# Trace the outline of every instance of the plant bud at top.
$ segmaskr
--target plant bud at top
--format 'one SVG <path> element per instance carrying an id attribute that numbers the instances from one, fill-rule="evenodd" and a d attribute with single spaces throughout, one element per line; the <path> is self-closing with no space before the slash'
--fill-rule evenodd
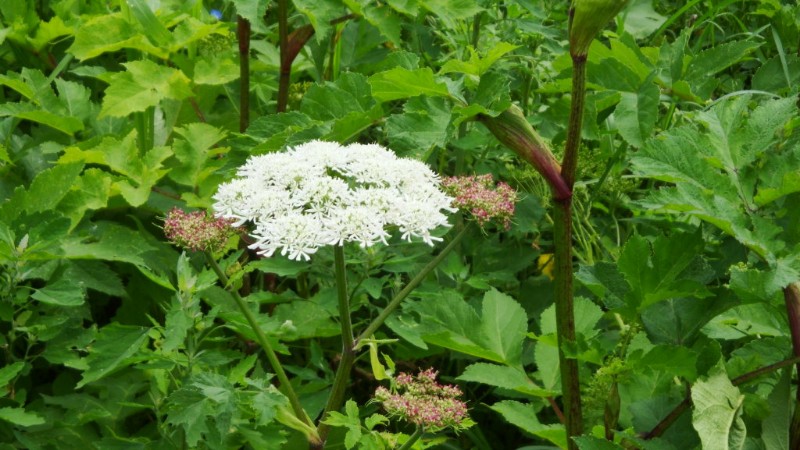
<path id="1" fill-rule="evenodd" d="M 591 43 L 596 36 L 625 6 L 629 0 L 573 0 L 570 15 L 570 27 L 569 32 L 570 48 L 570 52 L 573 57 L 582 56 L 586 56 Z"/>

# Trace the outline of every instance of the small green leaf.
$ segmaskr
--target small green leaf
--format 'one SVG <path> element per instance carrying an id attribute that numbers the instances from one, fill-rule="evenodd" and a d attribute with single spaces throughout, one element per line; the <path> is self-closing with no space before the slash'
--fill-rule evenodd
<path id="1" fill-rule="evenodd" d="M 12 380 L 22 371 L 25 366 L 25 362 L 18 361 L 0 368 L 0 387 L 5 387 Z"/>
<path id="2" fill-rule="evenodd" d="M 427 68 L 413 70 L 398 67 L 384 72 L 377 73 L 369 78 L 369 84 L 371 85 L 374 98 L 381 102 L 424 95 L 433 96 L 449 96 L 449 92 L 444 82 L 438 81 L 435 77 L 431 69 Z"/>
<path id="3" fill-rule="evenodd" d="M 124 17 L 122 13 L 96 15 L 81 25 L 75 33 L 75 39 L 67 51 L 82 61 L 98 56 L 104 53 L 113 52 L 126 48 L 138 50 L 165 60 L 168 56 L 167 51 L 150 43 L 145 34 L 139 33 Z"/>
<path id="4" fill-rule="evenodd" d="M 315 31 L 317 42 L 322 42 L 328 38 L 331 27 L 331 21 L 345 15 L 347 10 L 341 0 L 294 0 L 293 4 L 298 11 L 307 16 Z"/>
<path id="5" fill-rule="evenodd" d="M 0 410 L 0 420 L 3 420 L 15 425 L 25 427 L 44 424 L 45 420 L 44 418 L 35 413 L 26 411 L 22 408 L 2 407 Z"/>
<path id="6" fill-rule="evenodd" d="M 194 68 L 194 76 L 192 81 L 196 84 L 211 85 L 223 85 L 236 80 L 240 77 L 239 65 L 229 58 L 218 57 L 206 58 L 198 59 Z"/>
<path id="7" fill-rule="evenodd" d="M 53 209 L 69 192 L 82 170 L 84 165 L 81 163 L 69 163 L 67 164 L 59 164 L 38 174 L 31 184 L 25 196 L 26 202 L 25 208 L 29 213 L 33 213 L 45 211 Z"/>
<path id="8" fill-rule="evenodd" d="M 159 65 L 149 60 L 143 60 L 123 63 L 127 71 L 113 74 L 109 76 L 109 86 L 106 90 L 100 116 L 124 117 L 134 112 L 140 112 L 157 105 L 164 99 L 182 100 L 193 95 L 188 77 L 179 70 Z"/>

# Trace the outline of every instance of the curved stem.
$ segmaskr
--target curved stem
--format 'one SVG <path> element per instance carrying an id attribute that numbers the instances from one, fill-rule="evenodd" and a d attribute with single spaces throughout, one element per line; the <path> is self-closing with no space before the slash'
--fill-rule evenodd
<path id="1" fill-rule="evenodd" d="M 254 314 L 246 304 L 244 300 L 235 289 L 229 289 L 229 291 L 256 336 L 256 340 L 263 350 L 280 383 L 280 389 L 289 400 L 292 409 L 296 418 L 304 423 L 311 429 L 313 429 L 313 425 L 310 419 L 300 403 L 299 399 L 290 382 L 276 354 L 263 331 L 259 325 Z M 229 281 L 227 276 L 210 253 L 205 252 L 206 259 L 222 284 L 227 286 Z M 313 435 L 309 440 L 313 440 Z"/>
<path id="2" fill-rule="evenodd" d="M 446 247 L 423 268 L 387 305 L 383 310 L 368 326 L 358 337 L 355 342 L 356 348 L 360 341 L 373 335 L 389 316 L 410 293 L 426 278 L 429 273 L 435 269 L 448 254 L 454 249 L 467 233 L 472 224 L 467 224 L 450 242 Z"/>
<path id="3" fill-rule="evenodd" d="M 413 434 L 409 437 L 408 441 L 397 450 L 407 450 L 412 448 L 414 443 L 422 436 L 424 432 L 424 428 L 422 426 L 418 426 Z"/>

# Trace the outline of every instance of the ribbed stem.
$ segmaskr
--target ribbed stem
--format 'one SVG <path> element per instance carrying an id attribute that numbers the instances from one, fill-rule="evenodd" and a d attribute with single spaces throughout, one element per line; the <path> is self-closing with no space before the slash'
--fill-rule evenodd
<path id="1" fill-rule="evenodd" d="M 301 405 L 299 399 L 290 382 L 276 354 L 263 331 L 259 325 L 254 314 L 246 304 L 244 300 L 235 289 L 230 289 L 229 291 L 256 336 L 256 340 L 263 350 L 268 360 L 280 383 L 280 389 L 289 400 L 291 407 L 296 418 L 313 430 L 313 425 L 309 417 Z M 227 286 L 229 281 L 227 276 L 210 253 L 206 252 L 205 254 L 207 262 L 215 273 L 222 284 Z M 316 440 L 316 436 L 309 436 L 309 441 L 313 444 Z"/>

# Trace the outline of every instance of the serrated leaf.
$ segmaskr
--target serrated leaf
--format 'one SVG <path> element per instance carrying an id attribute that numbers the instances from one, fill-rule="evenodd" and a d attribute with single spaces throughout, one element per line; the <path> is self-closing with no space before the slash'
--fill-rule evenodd
<path id="1" fill-rule="evenodd" d="M 468 61 L 463 61 L 452 59 L 445 62 L 439 72 L 440 74 L 453 73 L 461 73 L 478 76 L 481 76 L 490 69 L 492 65 L 500 59 L 506 54 L 518 48 L 518 46 L 502 41 L 496 44 L 481 57 L 475 51 L 470 48 L 471 54 Z"/>
<path id="2" fill-rule="evenodd" d="M 196 84 L 213 85 L 222 85 L 239 79 L 240 75 L 239 65 L 229 58 L 219 57 L 207 58 L 198 59 L 194 68 L 194 76 L 192 81 Z"/>
<path id="3" fill-rule="evenodd" d="M 792 371 L 790 366 L 782 370 L 782 374 L 778 382 L 774 387 L 767 401 L 771 407 L 770 414 L 762 423 L 761 437 L 766 448 L 772 450 L 789 450 L 789 433 L 786 431 L 790 429 L 791 422 L 792 398 L 790 393 L 791 375 Z"/>
<path id="4" fill-rule="evenodd" d="M 180 161 L 181 165 L 170 170 L 169 177 L 181 184 L 192 186 L 197 186 L 208 176 L 210 171 L 215 169 L 214 164 L 209 164 L 209 159 L 220 151 L 213 147 L 226 137 L 225 132 L 211 125 L 204 123 L 192 123 L 183 127 L 179 127 L 174 130 L 182 138 L 174 140 L 172 148 L 175 157 Z"/>
<path id="5" fill-rule="evenodd" d="M 449 134 L 448 130 L 451 118 L 449 105 L 442 98 L 421 96 L 409 100 L 404 106 L 404 113 L 391 115 L 386 121 L 386 132 L 392 149 L 397 152 L 399 156 L 408 157 L 425 160 L 434 147 L 444 147 Z"/>
<path id="6" fill-rule="evenodd" d="M 309 270 L 310 266 L 308 262 L 292 260 L 279 256 L 275 256 L 270 258 L 264 258 L 249 262 L 247 265 L 247 270 L 258 270 L 264 273 L 273 273 L 279 276 L 289 277 L 298 275 Z"/>
<path id="7" fill-rule="evenodd" d="M 76 388 L 81 388 L 87 384 L 108 376 L 126 365 L 126 360 L 137 353 L 147 338 L 147 328 L 123 325 L 113 322 L 100 329 L 95 341 L 90 347 L 89 354 L 85 359 L 88 368 L 83 373 L 82 379 L 77 383 Z"/>
<path id="8" fill-rule="evenodd" d="M 5 387 L 12 380 L 22 371 L 25 366 L 25 362 L 17 361 L 0 368 L 0 387 Z M 6 392 L 3 393 L 5 396 Z"/>
<path id="9" fill-rule="evenodd" d="M 37 425 L 45 424 L 45 419 L 37 414 L 32 412 L 29 412 L 22 408 L 2 407 L 0 410 L 0 419 L 18 426 L 27 427 Z"/>
<path id="10" fill-rule="evenodd" d="M 150 8 L 149 4 L 144 0 L 126 0 L 132 14 L 142 27 L 144 34 L 154 45 L 162 47 L 165 46 L 172 40 L 172 36 L 167 28 L 159 20 Z"/>
<path id="11" fill-rule="evenodd" d="M 648 79 L 637 92 L 621 92 L 621 99 L 614 112 L 615 124 L 621 136 L 630 144 L 635 147 L 641 147 L 647 139 L 651 138 L 658 116 L 658 109 L 660 97 L 660 89 Z"/>
<path id="12" fill-rule="evenodd" d="M 122 13 L 96 15 L 76 30 L 74 41 L 67 51 L 82 61 L 98 56 L 104 53 L 113 52 L 126 48 L 137 50 L 164 59 L 168 57 L 168 52 L 161 48 L 150 43 L 146 36 L 138 32 L 124 17 Z"/>
<path id="13" fill-rule="evenodd" d="M 552 391 L 546 390 L 536 385 L 525 373 L 522 369 L 518 368 L 485 363 L 474 363 L 467 367 L 461 375 L 457 377 L 457 380 L 481 383 L 500 388 L 535 396 L 546 397 L 555 395 L 556 393 Z"/>
<path id="14" fill-rule="evenodd" d="M 269 0 L 231 0 L 236 9 L 236 13 L 249 21 L 253 29 L 262 33 L 266 32 L 266 28 L 263 23 L 263 19 L 266 13 L 267 7 L 270 3 Z"/>
<path id="15" fill-rule="evenodd" d="M 322 42 L 329 38 L 329 32 L 332 26 L 330 22 L 346 14 L 347 10 L 341 0 L 294 0 L 293 2 L 296 9 L 308 18 L 315 31 L 317 41 Z"/>
<path id="16" fill-rule="evenodd" d="M 29 213 L 33 213 L 45 211 L 53 209 L 69 192 L 82 170 L 84 165 L 81 163 L 70 163 L 66 164 L 59 164 L 38 174 L 34 179 L 25 195 L 25 208 Z"/>
<path id="17" fill-rule="evenodd" d="M 195 376 L 185 385 L 171 394 L 167 400 L 167 422 L 184 428 L 186 442 L 193 447 L 202 439 L 207 443 L 220 444 L 228 434 L 233 417 L 237 408 L 237 404 L 232 385 L 221 374 L 207 373 L 202 373 Z"/>
<path id="18" fill-rule="evenodd" d="M 549 425 L 541 424 L 533 407 L 517 401 L 511 400 L 505 400 L 489 406 L 491 409 L 502 415 L 505 420 L 512 424 L 533 435 L 551 442 L 559 448 L 567 448 L 567 437 L 563 425 Z"/>
<path id="19" fill-rule="evenodd" d="M 486 336 L 485 342 L 486 348 L 494 352 L 502 358 L 502 362 L 511 366 L 521 366 L 522 345 L 527 333 L 527 315 L 524 309 L 510 297 L 492 288 L 484 295 L 482 308 L 481 327 L 484 336 Z"/>
<path id="20" fill-rule="evenodd" d="M 625 245 L 618 261 L 619 270 L 631 288 L 624 299 L 630 308 L 641 310 L 659 301 L 672 298 L 689 296 L 701 298 L 712 294 L 701 283 L 683 275 L 685 271 L 701 252 L 705 244 L 699 231 L 692 233 L 675 233 L 669 237 L 659 236 L 651 243 L 641 236 L 633 235 Z"/>
<path id="21" fill-rule="evenodd" d="M 692 382 L 697 378 L 696 365 L 698 355 L 690 349 L 686 347 L 674 345 L 659 345 L 653 347 L 636 362 L 638 368 L 657 371 L 664 371 L 670 375 L 685 378 L 688 382 Z"/>
<path id="22" fill-rule="evenodd" d="M 127 71 L 113 74 L 109 76 L 109 86 L 106 90 L 101 110 L 100 116 L 124 117 L 134 112 L 140 112 L 157 105 L 164 99 L 182 100 L 193 95 L 190 85 L 190 80 L 180 70 L 160 65 L 148 60 L 143 60 L 124 63 Z"/>
<path id="23" fill-rule="evenodd" d="M 419 0 L 418 3 L 427 10 L 441 19 L 448 28 L 452 29 L 456 27 L 458 22 L 463 20 L 470 19 L 480 12 L 484 10 L 476 0 Z"/>
<path id="24" fill-rule="evenodd" d="M 740 450 L 744 448 L 746 432 L 745 424 L 742 418 L 744 396 L 740 392 L 738 388 L 732 385 L 725 371 L 724 365 L 720 362 L 710 371 L 709 376 L 695 383 L 692 387 L 691 393 L 694 410 L 692 416 L 692 424 L 700 437 L 704 450 Z"/>
<path id="25" fill-rule="evenodd" d="M 422 95 L 433 96 L 449 96 L 449 92 L 445 83 L 436 79 L 431 69 L 427 68 L 413 70 L 397 67 L 386 71 L 372 75 L 369 80 L 374 98 L 380 102 L 383 102 Z"/>
<path id="26" fill-rule="evenodd" d="M 48 284 L 44 287 L 35 291 L 30 297 L 34 299 L 47 304 L 62 306 L 78 306 L 84 303 L 85 292 L 84 288 L 78 283 L 70 279 L 62 278 L 57 281 Z"/>
<path id="27" fill-rule="evenodd" d="M 401 30 L 402 22 L 392 9 L 386 6 L 374 6 L 368 5 L 363 12 L 367 21 L 378 29 L 380 33 L 396 46 L 400 47 L 402 45 Z"/>

